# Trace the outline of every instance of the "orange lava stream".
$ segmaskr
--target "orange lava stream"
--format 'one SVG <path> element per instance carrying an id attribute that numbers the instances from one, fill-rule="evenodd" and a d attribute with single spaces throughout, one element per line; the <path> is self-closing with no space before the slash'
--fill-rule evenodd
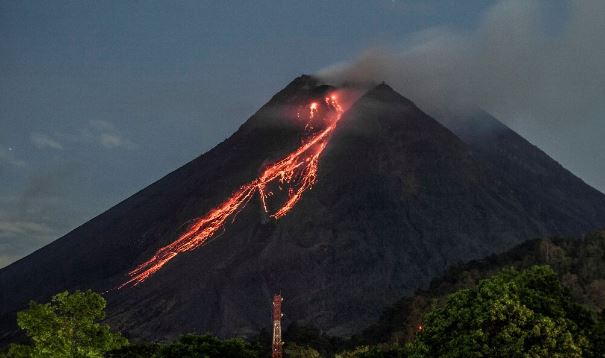
<path id="1" fill-rule="evenodd" d="M 229 218 L 234 219 L 258 191 L 263 210 L 268 213 L 267 199 L 273 193 L 268 193 L 266 189 L 269 184 L 276 181 L 282 184 L 294 184 L 297 188 L 288 190 L 288 200 L 269 217 L 279 219 L 285 216 L 301 199 L 304 192 L 311 188 L 316 181 L 320 156 L 326 147 L 330 137 L 342 115 L 343 111 L 335 96 L 325 97 L 325 103 L 328 109 L 329 123 L 323 130 L 310 136 L 298 149 L 279 161 L 266 168 L 258 178 L 242 186 L 224 202 L 210 211 L 204 216 L 196 219 L 192 225 L 173 242 L 157 250 L 151 258 L 139 265 L 129 273 L 130 278 L 118 287 L 135 286 L 141 283 L 158 271 L 167 263 L 180 253 L 193 250 L 201 246 L 222 229 Z M 309 105 L 309 121 L 313 120 L 318 113 L 318 103 L 314 102 Z M 312 127 L 308 123 L 305 128 Z"/>

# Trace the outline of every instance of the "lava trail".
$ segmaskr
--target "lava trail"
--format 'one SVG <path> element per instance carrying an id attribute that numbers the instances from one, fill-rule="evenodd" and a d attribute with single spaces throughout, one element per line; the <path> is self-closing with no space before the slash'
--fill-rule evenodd
<path id="1" fill-rule="evenodd" d="M 234 220 L 237 215 L 258 192 L 263 209 L 272 219 L 279 219 L 285 216 L 300 200 L 304 192 L 311 188 L 317 179 L 319 159 L 344 111 L 335 95 L 324 98 L 326 110 L 323 120 L 325 127 L 318 132 L 310 132 L 299 148 L 281 160 L 265 168 L 257 178 L 241 187 L 231 195 L 228 199 L 205 215 L 194 220 L 193 224 L 173 242 L 157 250 L 152 257 L 129 272 L 129 279 L 117 288 L 136 286 L 158 271 L 167 263 L 180 253 L 196 249 L 205 243 L 221 230 L 229 219 Z M 287 194 L 287 199 L 273 213 L 269 213 L 269 200 L 273 193 L 267 190 L 271 184 L 290 185 Z M 312 131 L 314 122 L 319 114 L 319 105 L 316 101 L 306 106 L 308 112 L 307 116 L 308 120 L 304 130 Z"/>

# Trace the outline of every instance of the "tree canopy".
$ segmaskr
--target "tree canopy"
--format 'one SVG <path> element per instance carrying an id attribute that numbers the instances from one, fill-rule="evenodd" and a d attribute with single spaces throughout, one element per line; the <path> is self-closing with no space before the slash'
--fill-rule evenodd
<path id="1" fill-rule="evenodd" d="M 476 288 L 460 290 L 449 296 L 445 305 L 432 310 L 424 316 L 423 328 L 411 345 L 412 356 L 471 357 L 574 357 L 588 356 L 593 352 L 589 338 L 596 323 L 590 312 L 574 302 L 568 290 L 560 282 L 555 272 L 548 266 L 534 266 L 520 272 L 513 269 L 507 269 L 487 279 L 481 280 Z"/>
<path id="2" fill-rule="evenodd" d="M 348 339 L 333 337 L 310 325 L 294 322 L 284 333 L 284 357 L 391 358 L 422 357 L 605 357 L 605 265 L 605 234 L 599 233 L 580 241 L 562 240 L 554 242 L 541 240 L 524 244 L 515 250 L 450 269 L 442 278 L 433 282 L 430 289 L 405 298 L 385 311 L 379 321 L 361 334 Z M 255 340 L 220 339 L 211 335 L 185 335 L 173 341 L 157 342 L 140 342 L 131 345 L 119 334 L 111 332 L 109 326 L 103 323 L 106 301 L 93 291 L 60 292 L 45 304 L 31 302 L 29 308 L 17 314 L 18 325 L 31 342 L 27 345 L 12 345 L 6 354 L 10 357 L 127 357 L 131 358 L 154 357 L 224 357 L 243 358 L 264 357 L 270 354 L 271 333 L 264 329 Z M 537 262 L 549 266 L 532 266 Z"/>
<path id="3" fill-rule="evenodd" d="M 313 348 L 306 346 L 302 346 L 295 343 L 286 343 L 284 349 L 284 353 L 285 357 L 290 358 L 321 358 L 321 354 Z"/>
<path id="4" fill-rule="evenodd" d="M 254 358 L 258 357 L 257 348 L 242 339 L 237 338 L 233 339 L 221 340 L 214 336 L 210 335 L 184 335 L 177 341 L 167 345 L 162 346 L 159 350 L 153 357 L 170 358 L 218 358 L 222 357 L 243 358 Z"/>
<path id="5" fill-rule="evenodd" d="M 103 297 L 93 291 L 89 290 L 84 292 L 78 291 L 71 293 L 66 291 L 53 296 L 50 302 L 42 304 L 33 301 L 29 303 L 29 308 L 17 314 L 17 321 L 18 325 L 30 339 L 31 345 L 12 345 L 8 353 L 8 357 L 51 357 L 55 358 L 70 357 L 103 357 L 105 352 L 127 345 L 128 341 L 118 333 L 112 332 L 109 326 L 100 322 L 105 316 L 106 301 Z"/>

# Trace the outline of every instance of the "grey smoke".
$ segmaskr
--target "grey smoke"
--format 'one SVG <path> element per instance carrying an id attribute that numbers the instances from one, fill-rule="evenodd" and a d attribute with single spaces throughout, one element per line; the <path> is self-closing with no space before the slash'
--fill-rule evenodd
<path id="1" fill-rule="evenodd" d="M 318 75 L 330 83 L 386 81 L 425 110 L 437 117 L 480 107 L 495 115 L 534 142 L 599 188 L 605 191 L 605 163 L 605 145 L 601 139 L 605 132 L 605 39 L 605 1 L 599 0 L 568 1 L 568 16 L 555 26 L 545 26 L 548 8 L 548 2 L 521 0 L 517 1 L 500 1 L 483 14 L 476 29 L 469 32 L 441 28 L 429 29 L 402 40 L 399 47 L 369 49 L 352 62 L 334 65 L 320 71 Z M 577 156 L 592 156 L 589 163 L 577 162 Z M 562 31 L 548 31 L 555 27 Z M 562 138 L 555 137 L 566 131 Z"/>

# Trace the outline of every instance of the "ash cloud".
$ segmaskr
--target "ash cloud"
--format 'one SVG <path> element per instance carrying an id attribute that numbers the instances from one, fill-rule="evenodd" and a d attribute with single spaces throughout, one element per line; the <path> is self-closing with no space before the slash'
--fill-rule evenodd
<path id="1" fill-rule="evenodd" d="M 563 119 L 562 113 L 588 112 L 600 106 L 605 92 L 605 41 L 601 38 L 605 30 L 605 2 L 598 0 L 584 0 L 569 3 L 569 15 L 561 33 L 549 34 L 544 28 L 545 5 L 541 1 L 501 1 L 484 13 L 477 29 L 469 33 L 439 28 L 431 29 L 412 35 L 401 48 L 381 48 L 368 50 L 352 62 L 335 65 L 321 70 L 318 76 L 330 82 L 376 82 L 385 81 L 397 88 L 427 110 L 460 109 L 479 106 L 486 109 L 509 114 L 549 114 L 553 120 Z"/>
<path id="2" fill-rule="evenodd" d="M 566 5 L 566 17 L 558 21 L 548 18 L 550 4 L 545 1 L 499 1 L 484 13 L 475 29 L 467 32 L 441 28 L 435 28 L 423 31 L 403 40 L 399 47 L 369 49 L 351 62 L 334 65 L 319 71 L 318 76 L 324 80 L 335 84 L 347 82 L 370 83 L 385 81 L 437 118 L 453 114 L 460 115 L 479 107 L 495 115 L 602 190 L 605 190 L 605 164 L 594 169 L 594 157 L 590 163 L 577 162 L 575 157 L 605 152 L 605 145 L 592 132 L 605 133 L 605 126 L 602 120 L 605 113 L 605 40 L 605 1 L 599 0 L 569 1 Z"/>

